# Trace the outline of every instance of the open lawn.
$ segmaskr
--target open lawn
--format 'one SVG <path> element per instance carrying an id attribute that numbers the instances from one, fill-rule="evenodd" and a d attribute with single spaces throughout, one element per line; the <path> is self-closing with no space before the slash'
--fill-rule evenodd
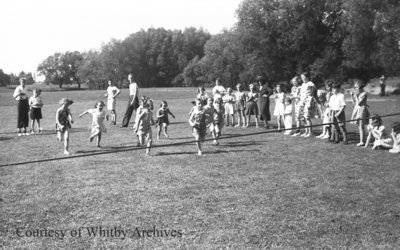
<path id="1" fill-rule="evenodd" d="M 314 248 L 337 249 L 385 249 L 400 248 L 400 155 L 392 155 L 386 151 L 357 148 L 358 134 L 356 125 L 348 124 L 350 145 L 336 145 L 320 139 L 285 136 L 277 132 L 221 140 L 219 147 L 207 142 L 203 145 L 204 155 L 199 158 L 194 144 L 152 148 L 151 157 L 144 157 L 145 149 L 136 150 L 137 140 L 131 128 L 121 128 L 107 124 L 108 131 L 103 137 L 101 149 L 88 141 L 91 116 L 78 119 L 78 114 L 93 106 L 97 100 L 102 99 L 105 91 L 76 91 L 42 92 L 45 134 L 16 137 L 16 104 L 11 97 L 13 90 L 2 88 L 0 92 L 0 157 L 0 207 L 0 249 L 212 249 L 219 248 L 248 249 L 307 249 Z M 169 137 L 154 142 L 156 146 L 193 140 L 187 120 L 193 97 L 197 91 L 193 88 L 171 88 L 167 89 L 140 89 L 140 94 L 154 98 L 156 110 L 161 99 L 166 99 L 177 119 L 170 118 Z M 62 143 L 57 142 L 54 127 L 55 112 L 62 97 L 72 98 L 75 102 L 71 107 L 75 120 L 71 136 L 70 149 L 71 157 L 100 152 L 104 154 L 45 162 L 6 166 L 8 164 L 36 160 L 63 157 Z M 385 114 L 399 112 L 400 96 L 369 96 L 370 111 Z M 254 123 L 248 129 L 224 127 L 223 136 L 261 132 L 266 130 L 255 128 Z M 118 124 L 120 124 L 128 98 L 126 88 L 117 99 Z M 384 118 L 384 125 L 390 127 L 391 122 L 400 120 L 398 116 Z M 353 105 L 348 103 L 346 114 L 350 117 Z M 100 228 L 104 234 L 94 236 L 92 231 Z M 316 127 L 315 135 L 322 129 Z M 155 139 L 156 128 L 152 128 Z M 123 149 L 131 151 L 114 152 Z"/>

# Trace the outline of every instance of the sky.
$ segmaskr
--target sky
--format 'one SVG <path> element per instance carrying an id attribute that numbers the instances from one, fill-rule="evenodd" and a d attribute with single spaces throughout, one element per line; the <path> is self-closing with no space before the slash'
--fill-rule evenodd
<path id="1" fill-rule="evenodd" d="M 84 52 L 93 49 L 99 49 L 103 43 L 107 43 L 113 38 L 122 40 L 131 34 L 143 29 L 154 28 L 177 29 L 182 30 L 187 27 L 203 28 L 212 34 L 220 33 L 224 29 L 232 28 L 237 21 L 235 13 L 242 0 L 0 0 L 0 68 L 6 73 L 35 72 L 39 64 L 48 57 L 57 52 L 76 51 Z"/>

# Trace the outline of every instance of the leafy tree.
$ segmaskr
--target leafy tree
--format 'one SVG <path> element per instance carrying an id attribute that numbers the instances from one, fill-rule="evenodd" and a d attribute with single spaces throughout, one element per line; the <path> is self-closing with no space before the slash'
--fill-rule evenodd
<path id="1" fill-rule="evenodd" d="M 0 69 L 0 86 L 5 86 L 10 85 L 10 76 L 4 73 L 2 69 Z"/>

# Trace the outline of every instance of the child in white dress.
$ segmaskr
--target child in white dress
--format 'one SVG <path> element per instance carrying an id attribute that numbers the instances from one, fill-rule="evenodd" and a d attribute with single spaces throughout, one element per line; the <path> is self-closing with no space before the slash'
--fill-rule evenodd
<path id="1" fill-rule="evenodd" d="M 230 116 L 232 119 L 232 126 L 234 126 L 234 122 L 235 106 L 234 108 L 235 101 L 235 97 L 232 93 L 232 89 L 231 88 L 227 88 L 227 94 L 222 97 L 224 105 L 226 119 L 227 125 L 225 126 L 229 126 L 230 124 Z"/>
<path id="2" fill-rule="evenodd" d="M 93 109 L 89 109 L 80 114 L 79 117 L 80 118 L 88 113 L 92 115 L 91 134 L 88 141 L 92 142 L 95 137 L 97 137 L 97 147 L 101 147 L 100 142 L 102 137 L 102 133 L 106 133 L 106 128 L 104 124 L 104 122 L 105 118 L 108 122 L 108 116 L 103 108 L 104 108 L 105 105 L 103 101 L 100 101 L 95 104 L 95 108 Z"/>
<path id="3" fill-rule="evenodd" d="M 112 125 L 116 125 L 117 114 L 116 113 L 116 98 L 120 93 L 122 91 L 115 86 L 113 84 L 111 80 L 108 80 L 108 85 L 107 92 L 105 95 L 107 98 L 107 109 L 110 111 L 111 115 L 111 123 Z"/>
<path id="4" fill-rule="evenodd" d="M 277 117 L 278 131 L 282 130 L 281 129 L 281 123 L 283 123 L 284 119 L 285 103 L 284 105 L 286 95 L 285 94 L 282 90 L 282 88 L 281 84 L 278 84 L 276 87 L 275 102 L 274 117 L 275 115 Z"/>
<path id="5" fill-rule="evenodd" d="M 378 149 L 385 148 L 389 149 L 392 148 L 393 139 L 389 137 L 384 126 L 383 126 L 381 117 L 377 114 L 372 114 L 370 118 L 370 121 L 368 126 L 367 127 L 368 134 L 365 145 L 365 148 L 367 148 L 372 138 L 374 136 L 374 140 L 373 144 L 372 149 Z"/>
<path id="6" fill-rule="evenodd" d="M 293 118 L 293 107 L 292 102 L 290 97 L 286 97 L 285 100 L 284 120 L 285 130 L 284 135 L 290 135 L 292 132 Z"/>

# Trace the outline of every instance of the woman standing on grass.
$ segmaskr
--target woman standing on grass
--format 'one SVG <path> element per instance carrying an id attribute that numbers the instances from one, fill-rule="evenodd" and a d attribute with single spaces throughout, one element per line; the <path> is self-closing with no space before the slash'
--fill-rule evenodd
<path id="1" fill-rule="evenodd" d="M 264 78 L 260 76 L 258 76 L 256 80 L 259 86 L 259 93 L 258 104 L 260 119 L 264 121 L 264 126 L 267 130 L 268 128 L 268 122 L 271 118 L 269 106 L 270 106 L 270 102 L 269 98 L 273 93 L 272 89 L 270 88 L 268 83 L 266 83 Z"/>
<path id="2" fill-rule="evenodd" d="M 309 72 L 305 72 L 301 74 L 301 79 L 303 83 L 300 88 L 300 100 L 299 113 L 300 119 L 304 120 L 306 124 L 305 132 L 299 136 L 308 137 L 312 136 L 312 127 L 311 119 L 314 115 L 315 107 L 316 103 L 316 88 L 313 82 L 310 81 Z"/>
<path id="3" fill-rule="evenodd" d="M 111 80 L 108 80 L 108 85 L 107 92 L 105 95 L 107 98 L 107 108 L 111 113 L 111 123 L 112 125 L 116 125 L 116 116 L 117 118 L 116 111 L 116 96 L 118 96 L 119 95 L 121 91 L 115 86 L 113 84 Z"/>
<path id="4" fill-rule="evenodd" d="M 18 105 L 17 103 L 18 117 L 17 125 L 18 131 L 18 136 L 24 135 L 28 135 L 26 132 L 26 127 L 30 126 L 29 125 L 29 107 L 27 91 L 25 87 L 25 78 L 21 78 L 23 79 L 20 79 L 20 84 L 15 90 L 13 96 L 16 101 L 17 99 Z"/>

